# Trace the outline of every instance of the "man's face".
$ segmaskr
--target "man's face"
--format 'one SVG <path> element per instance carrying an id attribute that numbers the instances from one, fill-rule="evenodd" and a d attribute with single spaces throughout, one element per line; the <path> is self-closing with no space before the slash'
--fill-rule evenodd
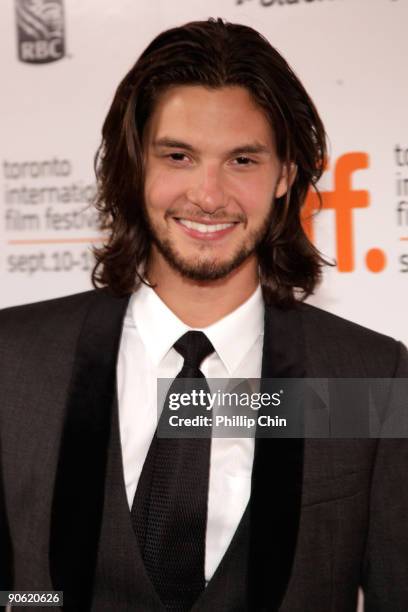
<path id="1" fill-rule="evenodd" d="M 153 246 L 150 263 L 158 265 L 164 261 L 184 276 L 198 281 L 213 280 L 224 277 L 243 264 L 251 262 L 256 266 L 256 248 L 266 233 L 274 200 L 286 192 L 288 184 L 286 175 L 276 154 L 272 130 L 263 112 L 254 102 L 245 88 L 237 86 L 209 89 L 199 86 L 175 86 L 165 91 L 158 100 L 144 134 L 144 149 L 146 169 L 145 188 L 145 204 L 147 220 L 153 237 Z"/>

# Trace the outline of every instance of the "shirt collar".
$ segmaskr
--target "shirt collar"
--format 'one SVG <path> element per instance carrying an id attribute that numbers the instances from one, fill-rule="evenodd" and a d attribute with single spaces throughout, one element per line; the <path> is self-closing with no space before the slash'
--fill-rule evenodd
<path id="1" fill-rule="evenodd" d="M 202 330 L 207 336 L 212 343 L 218 355 L 224 364 L 230 376 L 233 375 L 236 369 L 260 335 L 263 335 L 264 319 L 264 306 L 260 284 L 257 289 L 246 301 L 233 311 L 218 321 Z"/>
<path id="2" fill-rule="evenodd" d="M 216 352 L 231 376 L 242 360 L 258 338 L 263 333 L 264 317 L 264 306 L 260 284 L 257 289 L 246 301 L 233 311 L 215 323 L 204 328 L 193 328 L 204 332 L 212 343 Z M 178 339 L 186 332 L 193 329 L 185 324 L 170 310 L 153 289 L 142 284 L 133 295 L 129 304 L 131 316 L 146 350 L 154 364 L 158 366 L 162 360 Z M 237 342 L 239 347 L 237 351 Z"/>

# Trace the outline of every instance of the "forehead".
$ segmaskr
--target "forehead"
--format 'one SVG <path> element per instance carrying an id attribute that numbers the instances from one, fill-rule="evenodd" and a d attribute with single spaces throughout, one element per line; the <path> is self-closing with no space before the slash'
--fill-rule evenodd
<path id="1" fill-rule="evenodd" d="M 214 89 L 196 85 L 172 86 L 161 93 L 155 104 L 147 129 L 147 136 L 149 141 L 165 137 L 169 137 L 210 142 L 225 140 L 229 143 L 258 141 L 267 146 L 273 146 L 273 133 L 265 113 L 261 107 L 256 103 L 248 90 L 240 86 L 228 86 Z"/>

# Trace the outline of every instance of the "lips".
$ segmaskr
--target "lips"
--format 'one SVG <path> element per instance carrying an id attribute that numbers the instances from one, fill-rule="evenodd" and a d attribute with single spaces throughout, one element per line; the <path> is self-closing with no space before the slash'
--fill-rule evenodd
<path id="1" fill-rule="evenodd" d="M 207 224 L 192 221 L 184 219 L 179 219 L 179 223 L 188 228 L 198 231 L 202 233 L 210 233 L 219 231 L 230 228 L 235 224 L 233 223 Z"/>
<path id="2" fill-rule="evenodd" d="M 204 223 L 181 218 L 175 218 L 177 223 L 189 236 L 205 240 L 212 240 L 223 237 L 232 231 L 237 224 L 236 222 L 222 223 Z"/>

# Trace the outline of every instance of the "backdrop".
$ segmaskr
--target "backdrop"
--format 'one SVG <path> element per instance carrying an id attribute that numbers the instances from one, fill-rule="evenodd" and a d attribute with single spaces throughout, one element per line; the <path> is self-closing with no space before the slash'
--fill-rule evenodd
<path id="1" fill-rule="evenodd" d="M 132 0 L 3 0 L 0 5 L 2 83 L 1 141 L 0 276 L 0 307 L 45 299 L 88 289 L 92 262 L 89 245 L 99 240 L 96 214 L 88 205 L 94 193 L 93 157 L 99 142 L 101 125 L 119 81 L 149 41 L 161 30 L 191 20 L 218 16 L 252 26 L 264 34 L 290 62 L 313 98 L 325 123 L 330 143 L 328 166 L 321 183 L 324 210 L 307 227 L 323 254 L 337 259 L 337 267 L 326 271 L 324 282 L 312 302 L 328 310 L 408 342 L 408 137 L 406 117 L 408 90 L 405 61 L 408 1 L 402 0 Z M 312 195 L 307 202 L 309 212 L 317 205 Z"/>

